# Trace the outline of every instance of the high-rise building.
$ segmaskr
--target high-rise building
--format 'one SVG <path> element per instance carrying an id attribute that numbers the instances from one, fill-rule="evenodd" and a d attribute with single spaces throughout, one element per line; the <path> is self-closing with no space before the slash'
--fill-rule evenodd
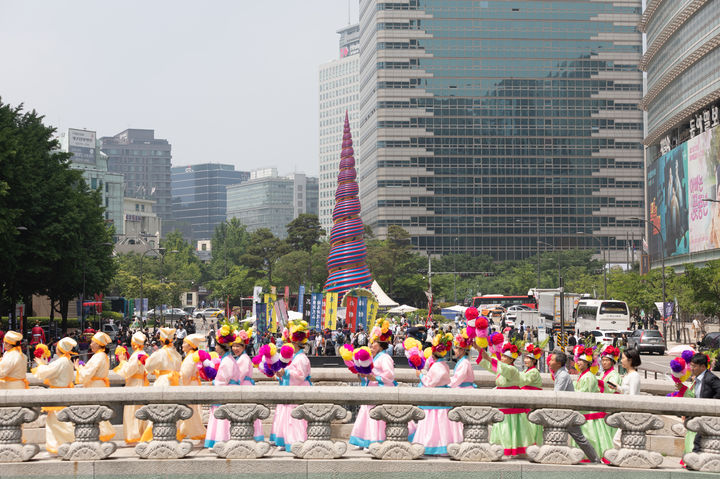
<path id="1" fill-rule="evenodd" d="M 358 115 L 359 25 L 355 23 L 337 31 L 340 35 L 339 48 L 339 58 L 321 65 L 319 71 L 319 112 L 320 156 L 319 173 L 320 190 L 319 221 L 328 234 L 332 226 L 333 200 L 340 157 L 339 143 L 343 135 L 343 122 L 347 110 L 351 126 L 356 128 Z"/>
<path id="2" fill-rule="evenodd" d="M 521 259 L 543 250 L 599 247 L 609 251 L 610 263 L 626 263 L 628 243 L 640 244 L 641 221 L 628 219 L 643 213 L 643 119 L 637 105 L 642 96 L 642 74 L 638 69 L 643 41 L 636 27 L 641 15 L 641 0 L 619 2 L 584 0 L 560 1 L 360 0 L 360 61 L 359 172 L 363 220 L 382 238 L 390 225 L 397 224 L 409 231 L 415 247 L 432 254 L 463 253 L 492 255 L 497 260 Z"/>
<path id="3" fill-rule="evenodd" d="M 74 129 L 67 130 L 60 135 L 61 150 L 72 153 L 71 162 L 71 168 L 82 171 L 83 177 L 91 189 L 100 189 L 102 196 L 102 204 L 105 208 L 105 220 L 114 227 L 116 238 L 124 234 L 123 205 L 124 178 L 122 174 L 108 172 L 108 156 L 100 151 L 99 145 L 96 139 L 96 131 Z"/>
<path id="4" fill-rule="evenodd" d="M 249 179 L 251 173 L 242 171 L 236 171 L 234 165 L 206 163 L 184 167 L 171 167 L 171 180 L 173 225 L 174 229 L 181 231 L 186 239 L 194 241 L 212 238 L 217 225 L 225 221 L 227 214 L 227 186 L 240 183 Z"/>
<path id="5" fill-rule="evenodd" d="M 104 137 L 100 139 L 102 151 L 108 156 L 108 167 L 109 171 L 123 174 L 125 182 L 125 196 L 147 199 L 156 201 L 155 212 L 163 223 L 163 229 L 167 229 L 172 218 L 171 203 L 171 145 L 166 139 L 155 139 L 154 130 L 138 129 L 128 129 L 111 137 Z"/>
<path id="6" fill-rule="evenodd" d="M 646 92 L 640 104 L 647 113 L 646 138 L 646 194 L 648 247 L 653 267 L 660 267 L 662 263 L 681 269 L 684 263 L 700 263 L 720 257 L 720 191 L 720 67 L 720 0 L 692 1 L 662 0 L 648 0 L 638 29 L 646 34 L 646 47 L 640 63 L 641 69 L 647 72 Z"/>
<path id="7" fill-rule="evenodd" d="M 301 214 L 305 213 L 317 215 L 318 199 L 318 180 L 300 173 L 296 173 L 280 178 L 275 168 L 250 171 L 250 179 L 240 184 L 227 186 L 227 218 L 238 218 L 251 232 L 264 227 L 270 229 L 274 235 L 284 239 L 287 235 L 286 225 Z"/>

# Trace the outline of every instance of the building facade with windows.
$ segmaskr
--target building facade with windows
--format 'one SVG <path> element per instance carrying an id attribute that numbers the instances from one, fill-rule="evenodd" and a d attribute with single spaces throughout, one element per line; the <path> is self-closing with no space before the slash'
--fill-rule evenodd
<path id="1" fill-rule="evenodd" d="M 318 215 L 318 180 L 300 173 L 296 173 L 283 177 L 279 177 L 276 168 L 269 168 L 250 172 L 250 179 L 245 182 L 227 187 L 227 218 L 238 218 L 251 232 L 264 227 L 270 229 L 275 236 L 282 238 L 287 237 L 286 225 L 301 214 L 305 213 Z"/>
<path id="2" fill-rule="evenodd" d="M 647 73 L 646 91 L 639 105 L 646 111 L 647 123 L 644 143 L 646 147 L 646 209 L 648 245 L 652 267 L 660 267 L 662 263 L 681 269 L 684 263 L 699 263 L 720 258 L 720 197 L 718 190 L 720 182 L 720 0 L 648 0 L 638 27 L 646 36 L 646 47 L 639 66 Z"/>
<path id="3" fill-rule="evenodd" d="M 171 180 L 173 223 L 173 228 L 182 232 L 184 237 L 192 241 L 212 238 L 217 225 L 225 221 L 227 216 L 227 186 L 240 183 L 249 179 L 251 173 L 242 171 L 236 171 L 234 165 L 206 163 L 202 164 L 171 168 Z"/>
<path id="4" fill-rule="evenodd" d="M 156 202 L 155 212 L 165 225 L 170 225 L 172 220 L 171 199 L 171 145 L 166 139 L 156 139 L 154 130 L 144 129 L 128 129 L 111 137 L 104 137 L 100 139 L 102 151 L 108 156 L 108 167 L 109 171 L 122 174 L 125 182 L 124 195 L 128 197 L 134 197 L 152 200 Z"/>
<path id="5" fill-rule="evenodd" d="M 637 27 L 641 17 L 641 0 L 617 2 L 584 0 L 560 1 L 360 0 L 360 96 L 359 135 L 355 136 L 362 152 L 358 159 L 363 220 L 382 238 L 390 225 L 397 224 L 409 231 L 415 247 L 430 254 L 462 253 L 491 255 L 497 260 L 515 260 L 533 255 L 541 249 L 600 248 L 609 252 L 609 262 L 625 262 L 629 245 L 641 243 L 642 221 L 629 219 L 643 215 L 643 116 L 637 106 L 642 97 L 643 79 L 638 67 L 642 52 L 642 39 Z"/>
<path id="6" fill-rule="evenodd" d="M 72 153 L 71 162 L 71 168 L 80 170 L 89 188 L 94 190 L 99 189 L 102 196 L 102 204 L 105 209 L 104 213 L 106 222 L 114 227 L 116 239 L 124 234 L 123 207 L 124 178 L 122 174 L 108 172 L 108 156 L 101 152 L 96 137 L 96 131 L 69 129 L 60 135 L 61 151 Z"/>
<path id="7" fill-rule="evenodd" d="M 329 235 L 333 224 L 332 215 L 337 178 L 339 168 L 344 119 L 347 111 L 352 130 L 357 126 L 358 108 L 359 38 L 359 24 L 353 24 L 337 31 L 340 35 L 339 48 L 339 58 L 323 64 L 319 67 L 319 130 L 320 134 L 319 193 L 319 222 Z M 359 149 L 356 149 L 355 156 L 359 156 Z"/>

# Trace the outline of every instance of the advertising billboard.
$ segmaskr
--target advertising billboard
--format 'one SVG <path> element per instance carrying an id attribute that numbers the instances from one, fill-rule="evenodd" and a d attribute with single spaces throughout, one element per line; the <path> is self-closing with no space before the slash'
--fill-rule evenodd
<path id="1" fill-rule="evenodd" d="M 90 131 L 73 129 L 68 129 L 68 151 L 73 154 L 71 162 L 94 164 L 95 162 L 96 134 L 94 131 Z"/>
<path id="2" fill-rule="evenodd" d="M 698 252 L 716 248 L 720 248 L 720 204 L 712 202 L 702 201 L 705 199 L 720 200 L 718 189 L 720 185 L 720 133 L 717 128 L 705 131 L 687 141 L 689 176 L 689 196 L 690 252 Z"/>

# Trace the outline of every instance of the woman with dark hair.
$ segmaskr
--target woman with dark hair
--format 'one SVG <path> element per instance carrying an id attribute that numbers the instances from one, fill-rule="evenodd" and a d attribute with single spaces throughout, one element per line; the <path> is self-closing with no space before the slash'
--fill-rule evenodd
<path id="1" fill-rule="evenodd" d="M 224 324 L 218 330 L 216 336 L 216 343 L 215 350 L 221 359 L 216 376 L 213 381 L 213 386 L 222 386 L 235 385 L 239 384 L 237 379 L 239 375 L 239 370 L 238 365 L 231 352 L 232 345 L 236 339 L 235 329 L 230 324 Z M 213 415 L 218 406 L 212 406 L 210 413 L 205 438 L 204 447 L 211 448 L 218 442 L 227 441 L 230 436 L 230 426 L 229 421 L 222 419 L 218 419 Z"/>
<path id="2" fill-rule="evenodd" d="M 622 380 L 622 384 L 617 388 L 622 394 L 637 395 L 640 391 L 640 376 L 636 369 L 642 364 L 639 352 L 636 348 L 624 350 L 622 354 L 621 364 L 627 371 Z"/>

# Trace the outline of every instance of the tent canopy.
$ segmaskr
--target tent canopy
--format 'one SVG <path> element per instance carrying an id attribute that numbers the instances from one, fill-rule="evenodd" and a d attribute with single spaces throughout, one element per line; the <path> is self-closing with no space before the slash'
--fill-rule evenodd
<path id="1" fill-rule="evenodd" d="M 378 300 L 379 304 L 379 308 L 391 308 L 399 306 L 399 303 L 394 301 L 385 293 L 377 282 L 378 281 L 373 281 L 371 288 L 372 293 L 375 295 Z"/>
<path id="2" fill-rule="evenodd" d="M 417 311 L 418 308 L 413 307 L 408 305 L 401 305 L 388 310 L 388 313 L 395 314 L 400 314 L 412 312 Z"/>

